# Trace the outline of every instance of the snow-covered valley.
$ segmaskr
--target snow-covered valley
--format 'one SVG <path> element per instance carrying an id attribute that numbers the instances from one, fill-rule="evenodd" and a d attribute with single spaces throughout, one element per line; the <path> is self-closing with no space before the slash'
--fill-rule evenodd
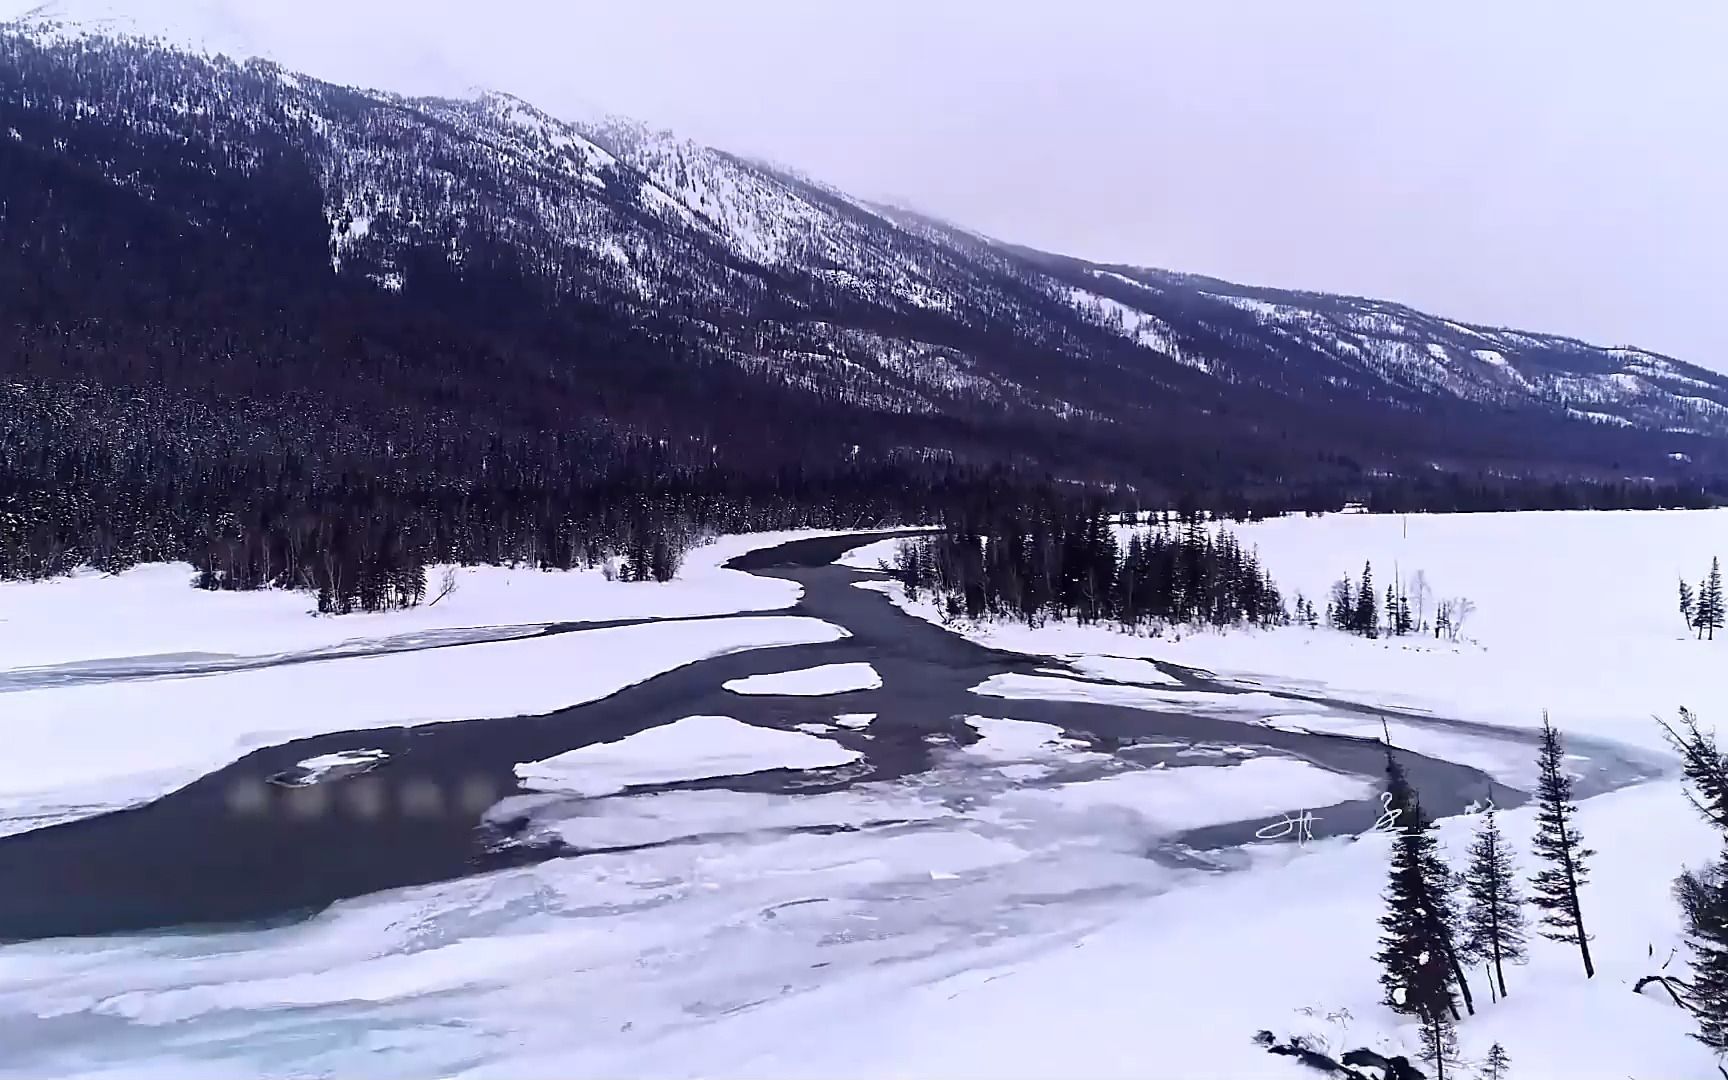
<path id="1" fill-rule="evenodd" d="M 0 716 L 8 741 L 0 776 L 0 868 L 8 882 L 0 922 L 42 916 L 16 897 L 81 879 L 55 862 L 53 837 L 123 835 L 151 843 L 195 825 L 193 787 L 149 807 L 162 823 L 120 834 L 124 813 L 57 830 L 42 826 L 155 799 L 210 773 L 235 778 L 226 812 L 254 824 L 210 826 L 211 851 L 182 866 L 220 881 L 223 846 L 254 834 L 304 874 L 322 869 L 311 847 L 364 840 L 381 819 L 452 816 L 468 797 L 500 862 L 229 927 L 44 938 L 0 947 L 0 1076 L 317 1076 L 1314 1075 L 1254 1044 L 1256 1030 L 1415 1056 L 1414 1026 L 1381 1006 L 1373 955 L 1388 841 L 1373 829 L 1381 726 L 1405 752 L 1455 862 L 1489 798 L 1528 872 L 1533 729 L 1547 707 L 1577 756 L 1584 836 L 1599 853 L 1585 894 L 1601 973 L 1586 983 L 1573 949 L 1537 940 L 1530 965 L 1509 971 L 1512 995 L 1460 1025 L 1461 1053 L 1473 1062 L 1500 1041 L 1520 1076 L 1710 1076 L 1715 1066 L 1673 1004 L 1629 991 L 1680 943 L 1670 879 L 1713 855 L 1710 832 L 1687 805 L 1654 719 L 1689 705 L 1709 724 L 1722 713 L 1720 643 L 1695 640 L 1672 609 L 1675 576 L 1697 577 L 1728 533 L 1728 513 L 1714 512 L 1282 518 L 1238 528 L 1283 588 L 1314 598 L 1369 559 L 1385 579 L 1422 571 L 1438 593 L 1476 601 L 1461 641 L 1364 639 L 1308 627 L 1134 636 L 1095 626 L 950 625 L 868 570 L 889 546 L 853 551 L 843 569 L 803 565 L 726 568 L 727 559 L 814 533 L 731 538 L 693 553 L 679 582 L 628 586 L 594 574 L 469 569 L 441 604 L 391 615 L 311 618 L 302 595 L 196 593 L 173 567 L 0 587 Z M 1312 815 L 1314 839 L 1278 823 Z M 485 785 L 461 787 L 463 754 Z M 69 894 L 41 896 L 41 907 L 84 904 Z M 22 841 L 44 861 L 5 858 Z"/>

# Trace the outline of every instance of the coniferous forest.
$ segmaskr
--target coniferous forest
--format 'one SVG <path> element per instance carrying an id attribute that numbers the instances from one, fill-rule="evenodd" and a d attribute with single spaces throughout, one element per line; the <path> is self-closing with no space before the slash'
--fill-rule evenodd
<path id="1" fill-rule="evenodd" d="M 960 526 L 934 536 L 901 542 L 893 571 L 912 599 L 931 593 L 949 617 L 1014 619 L 1037 624 L 1049 619 L 1112 623 L 1131 628 L 1183 623 L 1211 625 L 1278 625 L 1290 617 L 1277 587 L 1251 550 L 1244 549 L 1228 531 L 1208 529 L 1199 514 L 1127 530 L 1126 542 L 1119 539 L 1113 517 L 1101 509 L 1075 509 L 1052 503 L 1023 513 L 1003 514 L 977 526 Z"/>

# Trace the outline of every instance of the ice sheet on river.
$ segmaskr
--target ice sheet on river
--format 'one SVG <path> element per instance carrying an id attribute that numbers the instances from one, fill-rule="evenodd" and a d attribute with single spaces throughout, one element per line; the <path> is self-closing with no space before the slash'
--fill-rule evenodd
<path id="1" fill-rule="evenodd" d="M 802 770 L 834 767 L 855 761 L 863 755 L 830 740 L 800 731 L 784 731 L 750 725 L 725 716 L 694 716 L 632 734 L 621 740 L 582 747 L 543 761 L 517 765 L 516 772 L 526 787 L 540 791 L 566 792 L 591 797 L 608 795 L 634 787 L 747 774 L 780 768 Z"/>
<path id="2" fill-rule="evenodd" d="M 882 679 L 871 664 L 863 661 L 829 664 L 789 671 L 757 675 L 727 681 L 721 685 L 727 690 L 741 695 L 776 695 L 815 696 L 880 688 L 883 684 Z"/>

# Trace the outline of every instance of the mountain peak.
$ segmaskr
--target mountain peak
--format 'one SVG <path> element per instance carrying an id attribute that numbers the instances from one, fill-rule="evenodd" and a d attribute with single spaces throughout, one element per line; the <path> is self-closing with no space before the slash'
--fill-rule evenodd
<path id="1" fill-rule="evenodd" d="M 0 0 L 0 26 L 26 35 L 42 43 L 73 41 L 95 37 L 140 41 L 206 56 L 224 55 L 237 60 L 271 58 L 248 18 L 236 13 L 233 5 L 217 0 L 177 0 L 172 4 L 159 4 L 147 13 L 140 13 L 135 5 L 125 6 L 106 0 L 54 0 L 20 3 L 15 0 Z"/>

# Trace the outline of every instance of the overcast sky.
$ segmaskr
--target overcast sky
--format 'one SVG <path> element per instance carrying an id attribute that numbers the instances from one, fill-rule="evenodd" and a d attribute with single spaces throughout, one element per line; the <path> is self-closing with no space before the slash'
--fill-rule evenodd
<path id="1" fill-rule="evenodd" d="M 255 51 L 323 77 L 412 92 L 459 93 L 482 86 L 510 90 L 559 115 L 610 108 L 716 146 L 779 160 L 862 196 L 891 198 L 1002 238 L 1087 257 L 1193 271 L 1244 281 L 1392 298 L 1456 317 L 1574 334 L 1601 343 L 1636 343 L 1728 371 L 1728 3 L 1405 2 L 1324 0 L 1030 3 L 1019 0 L 570 0 L 60 0 L 74 14 L 104 3 L 144 23 L 199 30 L 215 43 Z M 0 0 L 0 10 L 28 8 L 34 0 Z"/>

